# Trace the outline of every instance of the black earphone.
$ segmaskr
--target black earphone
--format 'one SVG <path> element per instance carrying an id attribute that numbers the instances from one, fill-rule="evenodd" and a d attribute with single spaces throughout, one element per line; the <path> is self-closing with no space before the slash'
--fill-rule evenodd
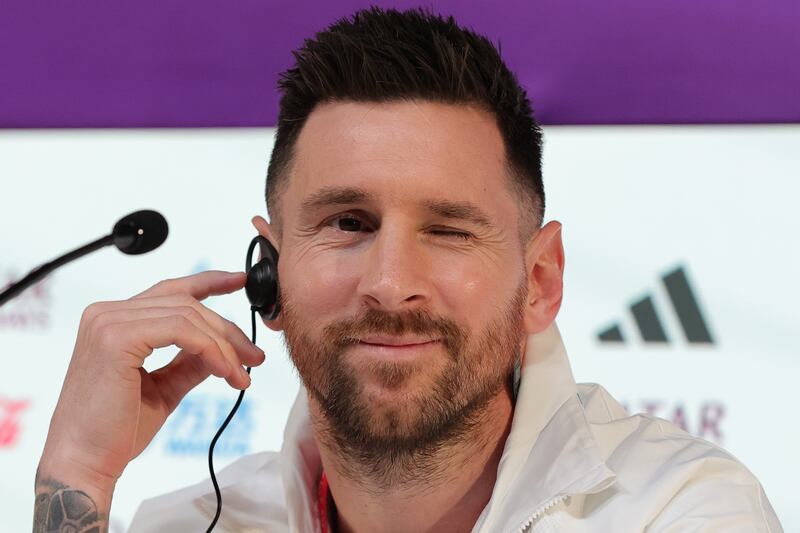
<path id="1" fill-rule="evenodd" d="M 252 342 L 256 343 L 256 321 L 255 316 L 257 311 L 266 320 L 271 320 L 277 317 L 280 311 L 280 289 L 278 279 L 278 252 L 267 239 L 259 235 L 252 239 L 247 251 L 246 262 L 246 275 L 245 292 L 251 306 Z M 213 451 L 217 441 L 235 414 L 243 399 L 245 390 L 242 390 L 231 411 L 212 440 L 209 448 L 208 461 L 211 480 L 215 491 L 217 502 L 217 507 L 215 515 L 206 532 L 212 531 L 220 517 L 222 506 L 222 498 L 214 470 L 213 461 Z M 258 243 L 261 257 L 255 265 L 252 264 L 253 254 Z M 247 366 L 246 370 L 249 375 L 252 368 Z"/>
<path id="2" fill-rule="evenodd" d="M 278 252 L 267 239 L 258 234 L 251 242 L 248 249 L 246 260 L 246 268 L 247 278 L 245 288 L 246 295 L 251 305 L 251 309 L 257 311 L 266 320 L 271 320 L 277 317 L 280 311 L 280 289 L 277 266 L 278 260 Z M 253 266 L 252 259 L 256 244 L 259 244 L 261 259 Z"/>

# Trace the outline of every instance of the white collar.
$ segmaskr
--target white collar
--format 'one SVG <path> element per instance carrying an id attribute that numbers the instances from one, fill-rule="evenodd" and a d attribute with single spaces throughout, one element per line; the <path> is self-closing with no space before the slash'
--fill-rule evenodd
<path id="1" fill-rule="evenodd" d="M 557 327 L 554 323 L 541 333 L 529 335 L 521 369 L 521 381 L 511 428 L 498 467 L 498 474 L 491 498 L 475 525 L 474 532 L 516 531 L 551 503 L 565 496 L 598 492 L 614 483 L 615 475 L 606 465 L 585 417 L 562 339 Z"/>

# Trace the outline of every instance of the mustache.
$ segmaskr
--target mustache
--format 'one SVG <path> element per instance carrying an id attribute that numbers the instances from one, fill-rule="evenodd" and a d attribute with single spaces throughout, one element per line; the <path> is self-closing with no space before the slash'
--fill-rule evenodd
<path id="1" fill-rule="evenodd" d="M 358 343 L 360 338 L 371 335 L 400 336 L 410 334 L 442 339 L 449 348 L 454 349 L 462 345 L 467 336 L 466 332 L 451 320 L 435 316 L 423 309 L 416 309 L 400 312 L 387 312 L 372 308 L 368 308 L 357 317 L 340 320 L 325 327 L 322 334 L 330 344 L 339 348 L 344 348 Z"/>

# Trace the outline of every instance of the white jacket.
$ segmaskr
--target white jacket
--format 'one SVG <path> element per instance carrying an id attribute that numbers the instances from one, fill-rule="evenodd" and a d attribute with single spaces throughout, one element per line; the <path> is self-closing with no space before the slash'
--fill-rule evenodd
<path id="1" fill-rule="evenodd" d="M 757 479 L 737 460 L 721 448 L 690 435 L 664 420 L 641 414 L 630 416 L 599 384 L 576 384 L 556 325 L 540 334 L 530 336 L 522 366 L 521 381 L 511 430 L 505 445 L 493 493 L 472 531 L 478 533 L 600 532 L 605 533 L 666 532 L 783 532 L 781 526 Z M 321 463 L 311 431 L 305 392 L 302 387 L 288 419 L 281 452 L 247 455 L 218 473 L 223 496 L 223 511 L 215 532 L 320 532 L 316 495 Z M 216 509 L 216 501 L 210 480 L 142 503 L 130 527 L 130 533 L 205 531 Z"/>

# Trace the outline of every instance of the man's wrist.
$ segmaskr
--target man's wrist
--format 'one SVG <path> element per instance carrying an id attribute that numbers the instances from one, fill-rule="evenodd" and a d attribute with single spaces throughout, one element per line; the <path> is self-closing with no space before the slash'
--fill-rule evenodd
<path id="1" fill-rule="evenodd" d="M 80 453 L 70 453 L 63 449 L 52 452 L 47 445 L 38 465 L 36 475 L 36 483 L 38 484 L 40 480 L 53 479 L 63 483 L 68 483 L 74 486 L 83 486 L 95 493 L 111 495 L 115 487 L 117 478 L 90 466 L 87 461 L 82 460 Z"/>
<path id="2" fill-rule="evenodd" d="M 36 474 L 35 487 L 35 501 L 33 523 L 33 532 L 61 531 L 73 525 L 81 527 L 75 531 L 91 531 L 93 527 L 100 532 L 108 532 L 109 515 L 116 479 L 95 472 L 74 461 L 54 461 L 43 457 Z"/>
<path id="3" fill-rule="evenodd" d="M 33 533 L 43 533 L 53 531 L 96 531 L 100 533 L 108 531 L 110 505 L 112 493 L 99 490 L 89 485 L 66 483 L 58 479 L 37 474 L 36 483 L 36 493 L 33 522 Z"/>

